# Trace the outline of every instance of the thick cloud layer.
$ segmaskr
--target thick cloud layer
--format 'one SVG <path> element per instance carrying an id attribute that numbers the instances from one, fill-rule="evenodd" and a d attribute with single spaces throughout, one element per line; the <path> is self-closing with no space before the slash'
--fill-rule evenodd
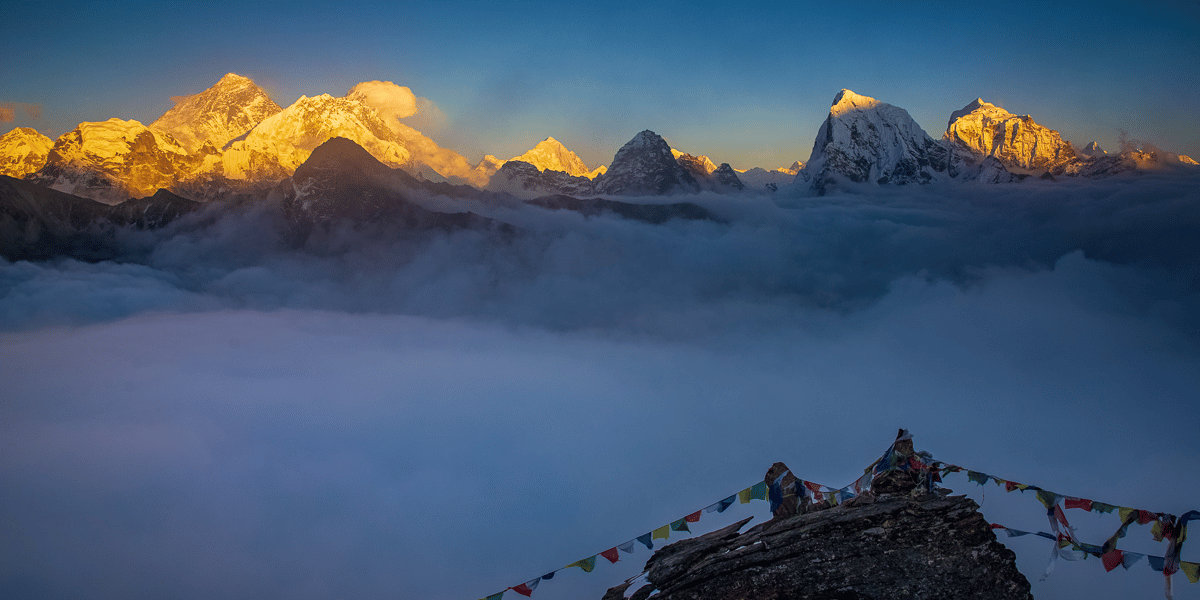
<path id="1" fill-rule="evenodd" d="M 427 204 L 468 208 L 520 226 L 515 237 L 470 231 L 369 239 L 353 229 L 338 230 L 304 250 L 288 250 L 269 233 L 275 216 L 267 210 L 233 212 L 205 227 L 201 218 L 159 234 L 130 235 L 126 261 L 0 264 L 0 378 L 6 386 L 0 418 L 0 592 L 4 597 L 482 597 L 639 535 L 752 484 L 774 460 L 786 460 L 803 478 L 840 485 L 854 479 L 903 425 L 939 458 L 1008 478 L 1103 501 L 1178 514 L 1199 506 L 1189 467 L 1200 455 L 1192 417 L 1200 406 L 1199 181 L 1146 177 L 1105 182 L 891 189 L 821 198 L 702 198 L 726 223 L 678 221 L 659 226 L 514 206 L 428 197 Z M 1163 582 L 1143 564 L 1111 574 L 1089 561 L 1063 564 L 1034 590 L 1036 597 L 1154 598 Z M 535 598 L 593 597 L 639 571 L 646 552 L 587 573 L 565 573 L 537 589 Z M 990 520 L 1025 529 L 1045 529 L 1044 511 L 1035 499 L 951 479 L 950 488 L 975 493 Z M 1011 540 L 1024 572 L 1036 581 L 1050 550 L 1036 539 Z M 1089 541 L 1101 542 L 1118 526 L 1113 516 L 1075 518 Z M 1127 549 L 1162 554 L 1147 531 L 1136 530 Z M 1177 575 L 1176 598 L 1200 597 Z M 735 505 L 724 521 L 765 511 Z"/>

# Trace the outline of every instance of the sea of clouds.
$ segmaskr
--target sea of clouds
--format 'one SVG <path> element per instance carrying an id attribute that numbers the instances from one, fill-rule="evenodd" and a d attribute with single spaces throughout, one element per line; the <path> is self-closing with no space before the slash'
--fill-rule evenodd
<path id="1" fill-rule="evenodd" d="M 1200 177 L 1175 174 L 1109 180 L 855 189 L 820 198 L 799 194 L 690 198 L 720 218 L 657 225 L 479 200 L 420 198 L 426 205 L 471 211 L 514 225 L 517 231 L 379 233 L 344 225 L 297 249 L 282 237 L 278 214 L 267 206 L 213 207 L 158 232 L 129 232 L 121 261 L 0 262 L 0 482 L 0 597 L 480 598 L 613 546 L 751 485 L 778 459 L 805 479 L 841 486 L 855 479 L 904 426 L 938 459 L 1094 500 L 1177 514 L 1200 507 L 1192 466 L 1200 456 L 1195 424 L 1200 392 Z M 1049 581 L 1037 582 L 1050 551 L 1042 539 L 1009 540 L 1038 597 L 1154 598 L 1163 580 L 1144 565 L 1107 574 L 1097 561 L 1061 564 Z M 645 551 L 589 573 L 565 573 L 539 587 L 534 598 L 600 597 L 606 588 L 640 572 Z M 958 480 L 948 486 L 975 494 L 989 519 L 1026 530 L 1047 529 L 1038 501 Z M 1084 513 L 1077 517 L 1088 541 L 1101 544 L 1120 523 Z M 1141 530 L 1130 532 L 1128 549 L 1161 554 L 1162 547 Z M 707 528 L 766 510 L 758 504 L 701 521 Z M 1200 597 L 1178 574 L 1176 598 Z"/>

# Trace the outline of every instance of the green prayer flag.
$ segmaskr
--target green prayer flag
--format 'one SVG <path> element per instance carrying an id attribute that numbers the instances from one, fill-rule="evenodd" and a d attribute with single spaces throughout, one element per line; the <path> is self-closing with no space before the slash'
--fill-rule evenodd
<path id="1" fill-rule="evenodd" d="M 680 519 L 670 524 L 670 529 L 676 531 L 681 531 L 690 532 L 690 530 L 685 519 Z"/>
<path id="2" fill-rule="evenodd" d="M 589 573 L 594 569 L 596 561 L 596 555 L 591 556 L 591 557 L 577 561 L 566 566 L 565 568 L 576 567 L 580 567 L 584 571 Z"/>

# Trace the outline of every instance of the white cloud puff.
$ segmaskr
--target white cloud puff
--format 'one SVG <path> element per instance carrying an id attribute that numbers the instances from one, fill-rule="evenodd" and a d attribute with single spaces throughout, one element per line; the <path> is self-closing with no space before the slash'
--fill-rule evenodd
<path id="1" fill-rule="evenodd" d="M 415 115 L 418 111 L 418 99 L 410 88 L 398 85 L 389 81 L 369 81 L 359 83 L 349 90 L 345 97 L 356 100 L 376 110 L 379 114 L 390 127 L 394 128 L 398 125 L 397 120 Z"/>

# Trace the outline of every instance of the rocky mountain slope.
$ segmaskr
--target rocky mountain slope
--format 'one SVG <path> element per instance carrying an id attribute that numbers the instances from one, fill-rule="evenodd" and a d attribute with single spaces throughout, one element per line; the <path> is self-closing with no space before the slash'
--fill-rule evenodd
<path id="1" fill-rule="evenodd" d="M 719 193 L 741 192 L 745 187 L 738 174 L 728 163 L 723 163 L 719 166 L 715 165 L 709 157 L 701 155 L 697 156 L 672 149 L 672 153 L 679 165 L 689 172 L 696 181 L 702 191 L 709 191 Z"/>
<path id="2" fill-rule="evenodd" d="M 221 150 L 230 142 L 244 135 L 267 118 L 282 111 L 281 107 L 269 98 L 265 92 L 250 79 L 233 73 L 228 73 L 212 86 L 198 94 L 176 98 L 176 105 L 148 126 L 152 129 L 169 134 L 190 153 L 195 153 L 207 144 L 214 150 Z"/>
<path id="3" fill-rule="evenodd" d="M 562 194 L 579 197 L 595 194 L 594 180 L 584 176 L 573 176 L 565 172 L 551 169 L 540 169 L 533 164 L 518 160 L 511 160 L 504 163 L 490 179 L 486 190 L 507 193 L 519 198 L 530 199 L 542 196 Z"/>
<path id="4" fill-rule="evenodd" d="M 689 171 L 680 165 L 673 155 L 670 145 L 661 137 L 648 129 L 638 134 L 618 151 L 605 173 L 595 179 L 595 193 L 603 195 L 660 195 L 684 193 L 697 193 L 701 188 Z"/>
<path id="5" fill-rule="evenodd" d="M 900 184 L 929 183 L 946 178 L 948 152 L 946 147 L 929 137 L 904 109 L 844 89 L 835 96 L 828 116 L 818 131 L 810 160 L 796 178 L 796 183 L 802 183 L 821 194 L 834 187 L 840 178 L 857 183 Z"/>
<path id="6" fill-rule="evenodd" d="M 0 175 L 20 178 L 37 171 L 45 165 L 49 152 L 53 145 L 53 140 L 31 128 L 23 127 L 17 127 L 0 137 Z"/>
<path id="7" fill-rule="evenodd" d="M 977 99 L 961 109 L 952 113 L 942 139 L 954 150 L 964 150 L 981 158 L 995 158 L 1008 172 L 1022 174 L 1039 174 L 1058 169 L 1077 160 L 1077 153 L 1071 143 L 1064 140 L 1058 132 L 1038 124 L 1028 115 L 1018 116 L 981 99 Z"/>
<path id="8" fill-rule="evenodd" d="M 38 171 L 26 177 L 29 181 L 61 191 L 111 204 L 134 198 L 149 196 L 161 188 L 171 188 L 179 181 L 193 175 L 202 164 L 203 157 L 191 154 L 170 135 L 149 128 L 134 120 L 125 121 L 114 118 L 107 121 L 83 123 L 59 138 L 48 153 L 46 164 Z"/>
<path id="9" fill-rule="evenodd" d="M 429 191 L 430 183 L 420 181 L 401 169 L 390 167 L 378 160 L 353 140 L 335 137 L 319 145 L 291 176 L 282 180 L 269 195 L 268 202 L 280 202 L 285 215 L 301 240 L 316 232 L 328 230 L 329 226 L 342 220 L 356 225 L 379 224 L 410 230 L 502 227 L 497 223 L 469 212 L 451 213 L 433 211 L 410 200 L 420 190 Z M 445 194 L 450 189 L 434 190 Z"/>
<path id="10" fill-rule="evenodd" d="M 0 256 L 8 260 L 41 260 L 59 257 L 70 257 L 81 260 L 107 260 L 119 255 L 121 251 L 116 235 L 117 228 L 152 229 L 163 227 L 182 216 L 198 209 L 202 205 L 161 190 L 151 197 L 109 205 L 6 176 L 0 176 Z"/>

